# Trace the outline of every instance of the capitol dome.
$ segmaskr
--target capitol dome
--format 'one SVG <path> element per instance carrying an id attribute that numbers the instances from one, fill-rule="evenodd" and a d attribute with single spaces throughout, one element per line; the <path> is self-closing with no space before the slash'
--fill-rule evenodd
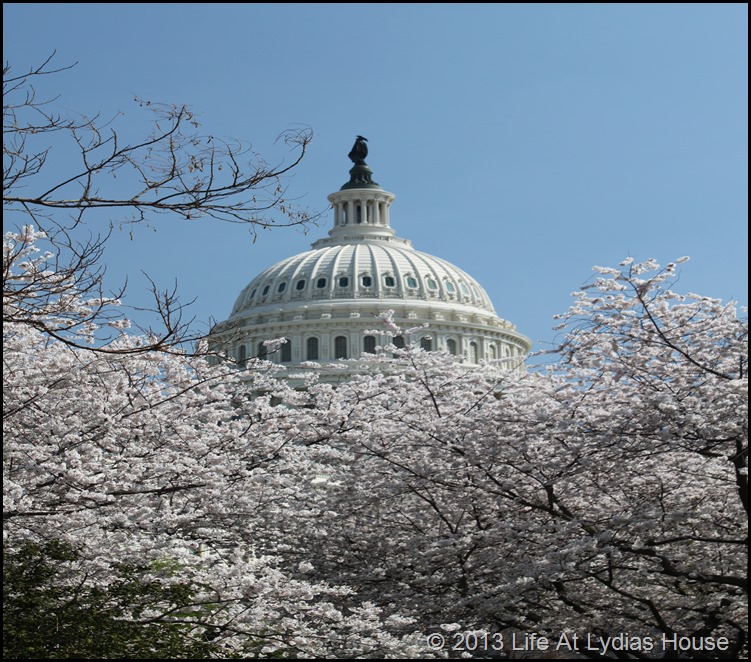
<path id="1" fill-rule="evenodd" d="M 333 225 L 328 237 L 317 240 L 310 250 L 282 260 L 253 278 L 239 295 L 228 320 L 217 325 L 211 333 L 234 359 L 241 362 L 259 355 L 292 368 L 306 361 L 323 362 L 357 358 L 364 352 L 373 352 L 377 346 L 414 342 L 431 351 L 444 351 L 461 356 L 469 363 L 478 363 L 482 360 L 501 361 L 510 368 L 518 365 L 531 346 L 529 339 L 516 331 L 515 325 L 498 317 L 484 288 L 467 273 L 443 259 L 415 250 L 410 241 L 396 236 L 390 224 L 390 206 L 396 197 L 373 182 L 371 169 L 363 161 L 367 151 L 360 137 L 349 156 L 355 163 L 347 183 L 328 197 L 333 209 Z M 391 337 L 384 326 L 383 333 L 372 333 L 380 326 L 379 315 L 393 309 L 395 322 L 404 328 L 427 325 L 411 338 Z M 279 338 L 288 340 L 280 349 L 268 355 L 264 341 Z"/>

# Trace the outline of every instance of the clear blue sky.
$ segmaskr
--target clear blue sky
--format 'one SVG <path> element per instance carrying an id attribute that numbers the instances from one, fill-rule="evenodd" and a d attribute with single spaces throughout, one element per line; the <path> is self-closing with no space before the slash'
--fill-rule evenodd
<path id="1" fill-rule="evenodd" d="M 57 64 L 79 64 L 50 82 L 62 106 L 86 114 L 124 112 L 118 129 L 135 140 L 145 122 L 131 98 L 189 104 L 200 116 L 203 132 L 247 140 L 273 163 L 287 155 L 273 140 L 283 129 L 308 124 L 316 134 L 311 151 L 290 182 L 290 193 L 314 210 L 327 208 L 326 196 L 348 180 L 348 152 L 357 133 L 368 137 L 374 179 L 397 196 L 391 212 L 392 225 L 418 249 L 448 260 L 474 276 L 487 290 L 500 316 L 514 322 L 540 349 L 554 340 L 552 316 L 569 308 L 571 293 L 592 276 L 591 265 L 615 265 L 627 256 L 664 263 L 689 254 L 677 289 L 747 303 L 748 55 L 746 4 L 249 4 L 5 4 L 3 8 L 4 58 L 19 72 L 40 63 L 55 49 Z M 147 303 L 143 270 L 164 287 L 176 282 L 199 320 L 226 319 L 237 295 L 251 278 L 280 259 L 304 251 L 328 230 L 330 213 L 307 236 L 295 228 L 264 232 L 254 245 L 243 226 L 165 222 L 137 231 L 134 242 L 123 233 L 113 238 L 106 260 L 112 281 L 130 276 L 129 304 Z"/>

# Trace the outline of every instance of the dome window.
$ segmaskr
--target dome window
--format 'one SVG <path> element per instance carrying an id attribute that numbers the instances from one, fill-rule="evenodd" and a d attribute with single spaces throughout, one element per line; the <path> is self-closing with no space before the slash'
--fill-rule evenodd
<path id="1" fill-rule="evenodd" d="M 369 276 L 363 276 L 361 280 L 363 287 L 371 287 L 372 285 L 372 278 Z"/>
<path id="2" fill-rule="evenodd" d="M 296 290 L 300 291 L 303 290 L 306 284 L 306 280 L 305 279 L 301 279 L 299 280 L 298 280 L 295 286 Z"/>
<path id="3" fill-rule="evenodd" d="M 411 277 L 407 277 L 406 282 L 408 287 L 414 289 L 418 288 L 418 283 L 416 279 L 414 277 L 410 276 Z"/>
<path id="4" fill-rule="evenodd" d="M 363 351 L 366 353 L 374 354 L 376 345 L 376 339 L 373 335 L 369 335 L 364 337 L 363 342 Z"/>
<path id="5" fill-rule="evenodd" d="M 478 344 L 474 342 L 470 342 L 470 362 L 476 364 L 479 362 L 479 351 Z"/>
<path id="6" fill-rule="evenodd" d="M 317 288 L 322 289 L 326 287 L 327 282 L 325 277 L 323 277 L 317 279 L 316 286 Z"/>
<path id="7" fill-rule="evenodd" d="M 291 362 L 291 342 L 289 338 L 286 338 L 286 343 L 282 345 L 281 350 L 281 362 L 285 363 L 287 362 Z"/>
<path id="8" fill-rule="evenodd" d="M 263 289 L 262 292 L 262 296 L 264 296 L 268 294 L 270 287 L 270 285 L 266 285 Z"/>
<path id="9" fill-rule="evenodd" d="M 469 360 L 473 363 L 479 363 L 480 359 L 480 348 L 478 347 L 476 342 L 470 342 L 469 345 Z"/>
<path id="10" fill-rule="evenodd" d="M 429 290 L 436 290 L 438 289 L 438 285 L 436 281 L 432 278 L 428 278 L 427 281 L 427 286 Z"/>
<path id="11" fill-rule="evenodd" d="M 336 336 L 334 343 L 334 359 L 347 359 L 347 338 L 344 336 Z"/>
<path id="12" fill-rule="evenodd" d="M 470 296 L 470 292 L 466 284 L 462 283 L 460 285 L 461 293 L 468 297 Z"/>
<path id="13" fill-rule="evenodd" d="M 447 292 L 452 294 L 456 291 L 455 287 L 453 283 L 449 281 L 446 281 L 445 286 Z"/>
<path id="14" fill-rule="evenodd" d="M 278 286 L 277 292 L 280 293 L 284 292 L 284 291 L 286 288 L 286 282 L 280 282 Z"/>
<path id="15" fill-rule="evenodd" d="M 349 278 L 346 276 L 341 276 L 338 281 L 339 287 L 340 287 L 344 288 L 349 286 Z"/>
<path id="16" fill-rule="evenodd" d="M 395 287 L 396 283 L 394 277 L 392 276 L 385 276 L 384 279 L 384 283 L 386 287 Z"/>

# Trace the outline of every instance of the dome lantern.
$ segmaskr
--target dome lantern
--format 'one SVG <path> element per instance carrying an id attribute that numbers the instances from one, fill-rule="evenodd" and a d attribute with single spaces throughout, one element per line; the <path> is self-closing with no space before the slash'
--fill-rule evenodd
<path id="1" fill-rule="evenodd" d="M 338 191 L 328 196 L 334 212 L 334 226 L 329 232 L 330 239 L 319 240 L 312 246 L 315 248 L 336 243 L 345 243 L 375 241 L 386 241 L 411 246 L 409 241 L 395 237 L 395 231 L 390 227 L 389 208 L 396 196 L 384 190 L 376 183 L 372 181 L 372 171 L 367 165 L 364 160 L 368 152 L 364 137 L 359 135 L 348 157 L 355 163 L 350 172 L 350 180 Z"/>

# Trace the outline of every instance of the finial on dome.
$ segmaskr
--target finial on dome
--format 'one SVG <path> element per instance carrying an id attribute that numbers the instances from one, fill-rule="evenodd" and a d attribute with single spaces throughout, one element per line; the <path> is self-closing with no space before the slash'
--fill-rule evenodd
<path id="1" fill-rule="evenodd" d="M 339 190 L 368 188 L 375 189 L 382 188 L 372 180 L 372 171 L 364 161 L 368 154 L 367 140 L 364 136 L 357 135 L 354 145 L 348 155 L 349 159 L 355 164 L 350 170 L 350 180 Z"/>
<path id="2" fill-rule="evenodd" d="M 368 148 L 366 144 L 367 140 L 365 137 L 358 135 L 354 144 L 348 156 L 353 162 L 356 165 L 366 165 L 365 160 L 368 154 Z"/>

